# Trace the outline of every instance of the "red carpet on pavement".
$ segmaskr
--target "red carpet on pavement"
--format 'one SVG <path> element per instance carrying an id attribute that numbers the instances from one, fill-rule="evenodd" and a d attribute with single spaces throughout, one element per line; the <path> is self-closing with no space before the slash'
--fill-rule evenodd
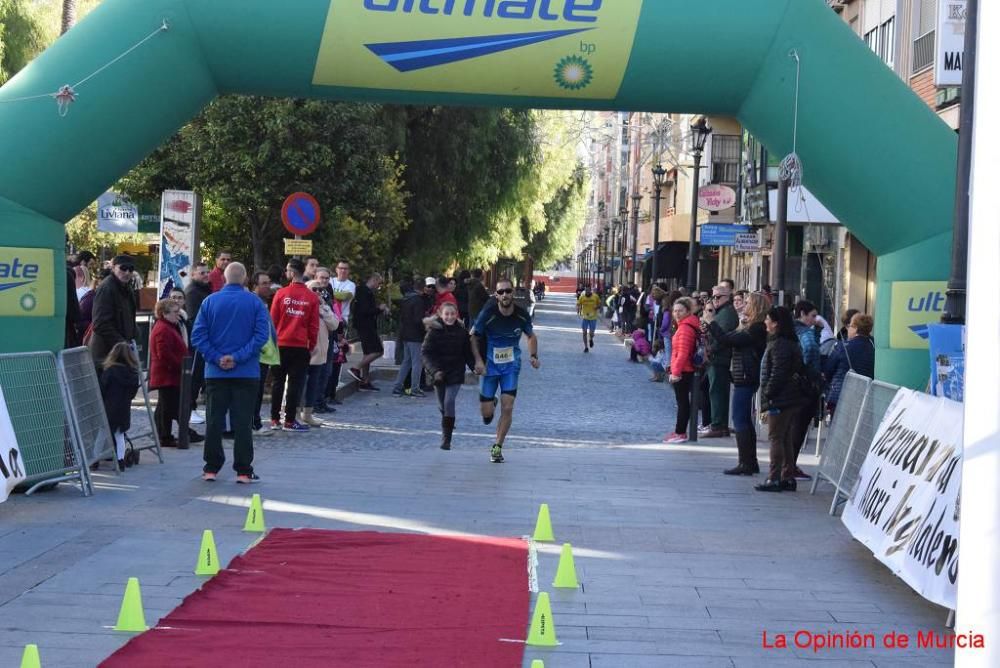
<path id="1" fill-rule="evenodd" d="M 500 641 L 525 638 L 528 622 L 527 544 L 521 540 L 334 531 L 274 529 L 258 544 L 193 593 L 153 629 L 134 638 L 100 665 L 104 667 L 228 667 L 271 668 L 436 666 L 516 667 L 522 664 L 525 644 Z"/>

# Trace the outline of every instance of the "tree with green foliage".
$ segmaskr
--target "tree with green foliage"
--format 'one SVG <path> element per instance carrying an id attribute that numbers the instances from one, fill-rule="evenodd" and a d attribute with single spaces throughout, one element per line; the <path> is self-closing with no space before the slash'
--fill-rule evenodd
<path id="1" fill-rule="evenodd" d="M 32 60 L 44 48 L 42 29 L 33 8 L 27 0 L 0 0 L 0 86 Z"/>
<path id="2" fill-rule="evenodd" d="M 211 203 L 212 215 L 206 216 L 203 237 L 208 250 L 229 246 L 259 267 L 283 262 L 282 237 L 289 236 L 280 222 L 280 209 L 285 198 L 295 191 L 305 191 L 317 198 L 323 211 L 323 223 L 313 237 L 315 254 L 330 259 L 345 258 L 362 269 L 384 268 L 389 261 L 392 244 L 406 226 L 404 191 L 398 164 L 389 151 L 386 133 L 374 120 L 380 111 L 377 105 L 237 96 L 225 96 L 211 103 L 200 115 L 122 180 L 121 190 L 134 199 L 158 196 L 165 188 L 196 189 Z"/>

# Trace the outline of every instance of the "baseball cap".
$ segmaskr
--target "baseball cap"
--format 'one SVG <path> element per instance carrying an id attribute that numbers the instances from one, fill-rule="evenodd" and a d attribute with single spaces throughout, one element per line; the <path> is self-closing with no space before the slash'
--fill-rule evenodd
<path id="1" fill-rule="evenodd" d="M 437 284 L 437 280 L 433 277 L 426 277 L 424 283 L 425 287 L 429 287 L 438 285 Z"/>

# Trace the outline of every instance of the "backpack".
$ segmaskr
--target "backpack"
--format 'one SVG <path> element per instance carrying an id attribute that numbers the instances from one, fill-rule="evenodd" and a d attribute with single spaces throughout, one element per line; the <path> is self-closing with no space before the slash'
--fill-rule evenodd
<path id="1" fill-rule="evenodd" d="M 696 369 L 700 369 L 705 365 L 706 355 L 705 341 L 700 330 L 689 323 L 684 323 L 691 327 L 695 331 L 696 339 L 696 345 L 691 358 L 692 363 Z"/>

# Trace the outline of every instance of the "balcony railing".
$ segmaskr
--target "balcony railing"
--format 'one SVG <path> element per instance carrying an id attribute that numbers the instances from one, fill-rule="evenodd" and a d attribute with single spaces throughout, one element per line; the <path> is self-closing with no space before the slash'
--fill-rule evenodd
<path id="1" fill-rule="evenodd" d="M 916 73 L 932 65 L 934 61 L 935 32 L 933 30 L 916 39 L 913 43 L 913 54 L 912 73 Z"/>

